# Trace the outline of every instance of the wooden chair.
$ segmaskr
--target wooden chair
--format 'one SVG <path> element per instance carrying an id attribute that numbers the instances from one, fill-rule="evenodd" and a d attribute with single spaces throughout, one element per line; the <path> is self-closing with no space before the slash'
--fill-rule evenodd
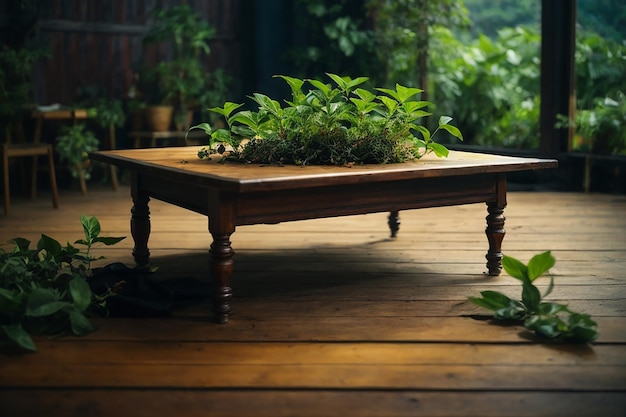
<path id="1" fill-rule="evenodd" d="M 10 213 L 10 180 L 9 175 L 10 171 L 9 162 L 10 158 L 28 157 L 32 157 L 32 165 L 30 191 L 31 198 L 36 198 L 37 188 L 38 156 L 47 156 L 48 160 L 50 183 L 53 207 L 58 209 L 58 193 L 54 161 L 53 148 L 51 144 L 40 143 L 38 134 L 32 143 L 26 143 L 22 126 L 20 122 L 16 127 L 16 131 L 19 141 L 18 143 L 12 143 L 11 132 L 7 131 L 5 141 L 2 145 L 1 150 L 1 156 L 3 171 L 4 197 L 4 210 L 7 217 Z"/>
<path id="2" fill-rule="evenodd" d="M 85 121 L 90 117 L 86 109 L 68 109 L 64 110 L 41 111 L 37 110 L 33 111 L 32 116 L 36 121 L 34 142 L 40 143 L 44 120 L 69 121 L 72 125 L 76 125 L 80 120 Z M 108 130 L 106 149 L 116 149 L 116 137 L 115 128 L 112 124 Z M 83 171 L 80 165 L 77 167 L 78 179 L 82 195 L 87 196 L 87 186 Z M 119 187 L 118 179 L 115 166 L 109 165 L 109 173 L 114 191 L 117 191 Z"/>

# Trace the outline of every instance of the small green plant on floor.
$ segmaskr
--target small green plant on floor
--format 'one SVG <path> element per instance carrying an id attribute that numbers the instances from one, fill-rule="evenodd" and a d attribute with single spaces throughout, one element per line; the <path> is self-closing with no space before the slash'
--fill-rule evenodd
<path id="1" fill-rule="evenodd" d="M 542 301 L 553 291 L 554 283 L 552 276 L 546 292 L 542 295 L 538 288 L 534 285 L 534 281 L 555 265 L 556 261 L 549 251 L 531 257 L 527 265 L 516 259 L 508 256 L 504 256 L 502 262 L 503 267 L 509 275 L 521 281 L 522 285 L 522 301 L 513 299 L 497 291 L 481 291 L 481 297 L 469 297 L 469 301 L 494 312 L 494 317 L 499 320 L 522 322 L 526 328 L 541 336 L 562 341 L 581 343 L 592 343 L 597 337 L 597 324 L 589 315 L 574 312 L 565 305 L 553 302 Z"/>
<path id="2" fill-rule="evenodd" d="M 446 157 L 449 149 L 433 140 L 435 133 L 444 130 L 462 141 L 462 135 L 458 128 L 449 124 L 451 117 L 443 116 L 439 119 L 438 127 L 431 133 L 419 120 L 431 114 L 424 110 L 432 103 L 416 99 L 423 90 L 396 84 L 395 89 L 377 88 L 373 91 L 361 87 L 368 81 L 367 77 L 352 78 L 333 74 L 327 74 L 333 83 L 328 84 L 316 79 L 305 80 L 283 75 L 276 76 L 286 82 L 291 90 L 291 101 L 287 101 L 284 107 L 278 101 L 257 92 L 251 98 L 258 107 L 256 111 L 245 110 L 236 112 L 243 104 L 227 102 L 223 106 L 209 109 L 225 118 L 228 127 L 214 130 L 207 122 L 190 128 L 204 130 L 210 137 L 210 146 L 202 149 L 198 155 L 202 160 L 214 153 L 214 144 L 226 144 L 233 148 L 227 159 L 242 162 L 268 164 L 325 165 L 378 164 L 402 162 L 418 158 L 432 152 L 439 157 Z"/>
<path id="3" fill-rule="evenodd" d="M 87 317 L 91 307 L 102 307 L 106 300 L 113 292 L 101 295 L 94 295 L 87 281 L 92 274 L 92 262 L 105 258 L 93 256 L 91 249 L 95 244 L 114 245 L 126 237 L 102 237 L 100 224 L 96 217 L 81 216 L 81 221 L 84 232 L 84 239 L 75 240 L 74 244 L 84 246 L 83 250 L 68 243 L 64 247 L 56 240 L 43 233 L 35 248 L 30 247 L 31 242 L 23 238 L 15 238 L 11 240 L 15 247 L 9 252 L 0 248 L 0 347 L 13 346 L 30 351 L 37 350 L 30 334 L 57 335 L 68 333 L 83 335 L 95 330 Z"/>

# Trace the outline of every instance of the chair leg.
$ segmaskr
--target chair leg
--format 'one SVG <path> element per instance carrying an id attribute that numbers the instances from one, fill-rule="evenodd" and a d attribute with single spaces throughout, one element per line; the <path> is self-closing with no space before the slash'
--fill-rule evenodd
<path id="1" fill-rule="evenodd" d="M 116 133 L 114 125 L 109 125 L 109 141 L 108 148 L 112 150 L 116 149 Z M 114 165 L 109 165 L 109 169 L 110 175 L 111 180 L 114 191 L 117 191 L 119 186 L 117 177 L 116 168 Z"/>
<path id="2" fill-rule="evenodd" d="M 117 191 L 119 186 L 116 170 L 116 168 L 114 165 L 110 165 L 110 175 L 112 183 L 113 189 L 115 191 Z"/>
<path id="3" fill-rule="evenodd" d="M 76 166 L 82 195 L 85 196 L 87 195 L 87 190 L 86 183 L 84 175 L 83 168 L 80 163 L 76 165 Z"/>
<path id="4" fill-rule="evenodd" d="M 9 172 L 8 153 L 6 149 L 2 153 L 3 176 L 4 188 L 4 209 L 6 217 L 10 214 L 10 192 L 9 183 L 10 185 L 9 176 Z"/>
<path id="5" fill-rule="evenodd" d="M 54 162 L 53 150 L 52 146 L 50 146 L 47 153 L 48 157 L 49 170 L 51 193 L 52 191 L 53 206 L 55 209 L 59 207 L 59 201 L 57 185 L 56 178 L 56 174 Z"/>
<path id="6" fill-rule="evenodd" d="M 30 187 L 30 195 L 31 199 L 35 199 L 37 195 L 37 185 L 38 163 L 38 156 L 35 154 L 32 158 L 31 184 Z"/>

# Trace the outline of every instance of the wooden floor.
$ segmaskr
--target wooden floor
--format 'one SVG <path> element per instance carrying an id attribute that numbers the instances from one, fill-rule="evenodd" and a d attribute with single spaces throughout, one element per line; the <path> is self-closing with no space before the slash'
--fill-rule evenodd
<path id="1" fill-rule="evenodd" d="M 177 311 L 172 318 L 97 318 L 98 331 L 85 337 L 37 338 L 39 353 L 19 355 L 0 355 L 0 414 L 4 416 L 376 416 L 626 416 L 626 196 L 592 194 L 510 192 L 503 252 L 525 261 L 538 252 L 551 249 L 558 262 L 553 269 L 556 287 L 550 299 L 568 302 L 572 309 L 592 314 L 599 324 L 600 337 L 594 346 L 554 345 L 537 342 L 519 327 L 496 325 L 479 315 L 486 313 L 466 301 L 484 289 L 497 289 L 519 298 L 518 282 L 505 275 L 494 278 L 483 275 L 487 244 L 484 233 L 486 209 L 483 204 L 402 212 L 398 240 L 389 240 L 385 213 L 350 217 L 242 227 L 232 236 L 235 258 L 233 313 L 227 325 L 211 323 L 207 302 Z M 127 186 L 117 191 L 91 186 L 87 198 L 72 190 L 61 190 L 60 208 L 54 211 L 46 195 L 34 201 L 14 199 L 12 217 L 0 217 L 0 241 L 19 236 L 36 240 L 41 232 L 70 243 L 81 237 L 80 214 L 96 215 L 106 236 L 129 236 L 115 247 L 97 248 L 96 254 L 108 257 L 103 263 L 120 261 L 132 265 L 129 219 L 130 199 Z M 210 243 L 205 217 L 153 200 L 151 250 L 158 278 L 189 277 L 207 280 L 207 250 Z"/>

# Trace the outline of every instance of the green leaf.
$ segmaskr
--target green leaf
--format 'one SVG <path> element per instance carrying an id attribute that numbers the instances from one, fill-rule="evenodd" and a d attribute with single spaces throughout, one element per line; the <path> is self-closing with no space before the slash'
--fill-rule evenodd
<path id="1" fill-rule="evenodd" d="M 12 291 L 4 288 L 0 288 L 0 313 L 5 315 L 10 316 L 18 312 L 22 301 L 23 294 L 18 292 Z"/>
<path id="2" fill-rule="evenodd" d="M 364 83 L 370 79 L 367 77 L 358 77 L 352 80 L 347 77 L 349 80 L 347 86 L 347 91 L 352 91 L 355 87 Z"/>
<path id="3" fill-rule="evenodd" d="M 480 306 L 494 311 L 509 305 L 511 301 L 509 297 L 499 292 L 495 291 L 488 290 L 486 291 L 482 291 L 481 294 L 482 298 L 469 297 L 470 301 Z"/>
<path id="4" fill-rule="evenodd" d="M 127 237 L 99 237 L 95 239 L 94 239 L 93 243 L 102 243 L 107 246 L 113 245 L 125 239 Z"/>
<path id="5" fill-rule="evenodd" d="M 530 330 L 532 330 L 539 334 L 552 339 L 559 337 L 562 333 L 563 329 L 567 328 L 566 324 L 556 316 L 539 316 L 535 315 L 530 317 L 525 321 L 524 326 Z"/>
<path id="6" fill-rule="evenodd" d="M 527 311 L 522 303 L 515 300 L 511 300 L 508 306 L 504 307 L 495 311 L 494 318 L 502 320 L 513 320 L 517 321 L 522 320 L 527 316 Z"/>
<path id="7" fill-rule="evenodd" d="M 354 92 L 359 98 L 367 102 L 369 102 L 373 101 L 376 97 L 377 96 L 369 91 L 369 90 L 359 88 L 354 91 Z"/>
<path id="8" fill-rule="evenodd" d="M 277 117 L 281 117 L 283 112 L 280 103 L 263 94 L 259 93 L 254 93 L 252 98 L 260 107 L 273 115 Z"/>
<path id="9" fill-rule="evenodd" d="M 431 141 L 428 146 L 434 152 L 437 157 L 441 158 L 445 158 L 449 155 L 449 151 L 445 146 L 435 142 Z"/>
<path id="10" fill-rule="evenodd" d="M 526 265 L 514 258 L 504 255 L 502 261 L 502 265 L 506 272 L 512 277 L 522 281 L 528 280 L 528 271 Z"/>
<path id="11" fill-rule="evenodd" d="M 530 281 L 534 281 L 538 277 L 547 271 L 555 265 L 556 261 L 554 257 L 552 256 L 550 251 L 547 251 L 540 254 L 533 256 L 530 260 L 528 264 L 528 277 Z"/>
<path id="12" fill-rule="evenodd" d="M 185 142 L 187 142 L 189 133 L 193 130 L 202 130 L 206 135 L 210 136 L 211 134 L 212 129 L 209 123 L 203 123 L 193 126 L 191 126 L 187 131 L 185 135 Z"/>
<path id="13" fill-rule="evenodd" d="M 309 79 L 308 82 L 316 88 L 322 93 L 324 97 L 328 97 L 330 92 L 331 92 L 331 86 L 320 81 L 313 79 Z"/>
<path id="14" fill-rule="evenodd" d="M 454 126 L 448 124 L 444 124 L 444 125 L 439 126 L 439 128 L 446 131 L 455 137 L 461 140 L 463 140 L 463 138 L 462 134 L 458 128 Z"/>
<path id="15" fill-rule="evenodd" d="M 391 116 L 393 115 L 398 106 L 398 102 L 388 97 L 384 96 L 379 96 L 380 101 L 384 104 L 388 111 L 388 115 Z"/>
<path id="16" fill-rule="evenodd" d="M 46 288 L 34 288 L 28 297 L 26 307 L 26 315 L 30 317 L 43 317 L 51 315 L 57 312 L 70 303 L 61 300 L 58 294 Z"/>
<path id="17" fill-rule="evenodd" d="M 254 130 L 247 126 L 237 125 L 232 127 L 232 132 L 237 135 L 247 138 L 251 138 L 258 133 L 258 129 Z M 229 143 L 233 144 L 234 139 L 227 130 L 221 129 L 213 133 L 213 137 L 216 142 Z"/>
<path id="18" fill-rule="evenodd" d="M 92 332 L 96 330 L 94 326 L 90 323 L 86 316 L 81 312 L 74 309 L 65 310 L 68 314 L 73 335 L 79 336 L 87 334 Z"/>
<path id="19" fill-rule="evenodd" d="M 29 248 L 31 242 L 29 240 L 19 237 L 17 238 L 13 238 L 10 242 L 14 243 L 17 251 L 27 251 Z"/>
<path id="20" fill-rule="evenodd" d="M 431 103 L 424 101 L 409 101 L 408 102 L 404 102 L 401 106 L 405 111 L 408 115 L 414 115 L 415 118 L 419 117 L 423 117 L 431 114 L 427 112 L 416 112 L 416 111 L 425 107 Z"/>
<path id="21" fill-rule="evenodd" d="M 539 315 L 555 315 L 561 312 L 567 311 L 567 306 L 562 304 L 551 302 L 543 302 L 538 305 L 537 311 Z"/>
<path id="22" fill-rule="evenodd" d="M 403 86 L 399 84 L 396 84 L 397 97 L 396 95 L 396 97 L 400 103 L 403 103 L 413 96 L 423 92 L 423 90 L 418 88 L 406 87 Z"/>
<path id="23" fill-rule="evenodd" d="M 232 102 L 226 101 L 223 107 L 217 107 L 209 108 L 208 110 L 215 113 L 219 114 L 223 116 L 227 119 L 233 111 L 244 105 Z M 199 126 L 208 125 L 208 123 L 204 123 L 200 125 L 196 125 Z"/>
<path id="24" fill-rule="evenodd" d="M 282 75 L 274 75 L 274 78 L 282 78 L 289 86 L 292 92 L 292 95 L 296 96 L 295 95 L 302 92 L 302 87 L 304 84 L 304 80 L 293 77 Z"/>
<path id="25" fill-rule="evenodd" d="M 101 230 L 100 224 L 98 220 L 95 216 L 87 216 L 83 215 L 81 218 L 81 222 L 87 242 L 91 242 L 100 234 Z"/>
<path id="26" fill-rule="evenodd" d="M 425 126 L 412 124 L 411 126 L 420 133 L 421 133 L 425 141 L 425 142 L 429 142 L 431 138 L 431 136 L 430 132 Z"/>
<path id="27" fill-rule="evenodd" d="M 91 302 L 92 296 L 92 292 L 89 285 L 87 283 L 84 278 L 75 276 L 69 283 L 69 291 L 75 306 L 81 312 L 85 311 Z"/>
<path id="28" fill-rule="evenodd" d="M 447 125 L 452 119 L 452 117 L 446 116 L 440 116 L 438 123 L 438 126 L 441 127 Z"/>
<path id="29" fill-rule="evenodd" d="M 362 114 L 367 114 L 369 113 L 377 107 L 377 104 L 375 103 L 360 99 L 352 97 L 350 100 L 355 105 L 358 112 Z"/>
<path id="30" fill-rule="evenodd" d="M 54 258 L 58 257 L 62 251 L 62 247 L 60 243 L 56 240 L 44 234 L 42 234 L 40 239 L 37 245 L 37 251 L 40 252 L 44 249 L 48 255 Z"/>
<path id="31" fill-rule="evenodd" d="M 531 314 L 537 312 L 541 298 L 539 290 L 529 281 L 524 281 L 522 291 L 522 301 L 523 303 Z"/>
<path id="32" fill-rule="evenodd" d="M 332 79 L 338 86 L 343 91 L 347 90 L 349 79 L 348 77 L 342 77 L 335 74 L 330 73 L 326 73 L 326 75 Z"/>
<path id="33" fill-rule="evenodd" d="M 29 334 L 25 331 L 20 323 L 14 323 L 10 325 L 0 325 L 0 328 L 9 339 L 20 347 L 26 350 L 31 351 L 37 351 L 36 347 L 32 339 Z"/>
<path id="34" fill-rule="evenodd" d="M 566 339 L 572 341 L 582 343 L 591 343 L 596 339 L 598 335 L 596 322 L 592 320 L 590 316 L 586 314 L 572 313 L 569 318 L 568 323 L 568 331 L 566 335 Z"/>

